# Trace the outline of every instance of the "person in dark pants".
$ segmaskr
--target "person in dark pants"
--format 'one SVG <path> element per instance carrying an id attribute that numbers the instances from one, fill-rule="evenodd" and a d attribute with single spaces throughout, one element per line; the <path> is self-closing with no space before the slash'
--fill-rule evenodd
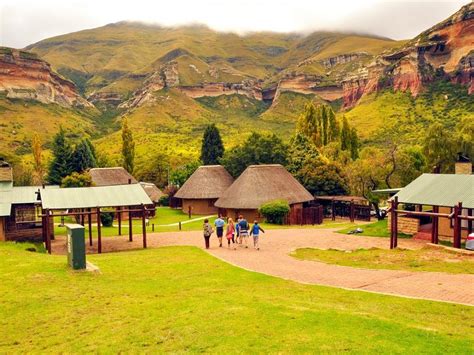
<path id="1" fill-rule="evenodd" d="M 224 219 L 221 218 L 221 216 L 220 214 L 216 220 L 215 219 L 216 233 L 219 240 L 219 247 L 222 247 L 222 241 L 224 230 L 225 223 Z"/>
<path id="2" fill-rule="evenodd" d="M 209 224 L 209 220 L 205 218 L 203 226 L 203 231 L 205 243 L 205 248 L 208 249 L 209 249 L 210 245 L 210 238 L 213 232 L 212 226 Z"/>

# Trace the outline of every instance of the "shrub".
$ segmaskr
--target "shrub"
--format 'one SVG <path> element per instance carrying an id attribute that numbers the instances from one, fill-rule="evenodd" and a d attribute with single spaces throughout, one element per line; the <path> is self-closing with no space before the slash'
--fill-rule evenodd
<path id="1" fill-rule="evenodd" d="M 260 212 L 265 218 L 268 223 L 279 224 L 283 224 L 284 218 L 288 213 L 290 209 L 289 203 L 285 200 L 276 200 L 261 205 L 259 209 Z"/>
<path id="2" fill-rule="evenodd" d="M 101 212 L 100 216 L 101 222 L 104 227 L 112 227 L 114 218 L 114 212 L 110 212 L 112 211 L 108 212 Z"/>
<path id="3" fill-rule="evenodd" d="M 162 206 L 167 206 L 165 207 L 169 206 L 169 195 L 164 195 L 160 197 L 159 201 L 159 205 Z"/>

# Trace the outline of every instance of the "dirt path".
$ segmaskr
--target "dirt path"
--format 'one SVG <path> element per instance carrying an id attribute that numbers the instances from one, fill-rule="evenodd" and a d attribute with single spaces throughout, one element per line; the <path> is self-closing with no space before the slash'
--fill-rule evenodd
<path id="1" fill-rule="evenodd" d="M 332 248 L 348 250 L 373 247 L 388 248 L 389 239 L 338 234 L 330 229 L 283 229 L 267 231 L 266 235 L 260 237 L 260 251 L 240 247 L 236 250 L 218 247 L 217 238 L 211 238 L 211 247 L 209 253 L 225 261 L 242 268 L 303 283 L 323 285 L 416 298 L 474 305 L 474 275 L 452 274 L 433 272 L 415 272 L 396 270 L 373 270 L 326 264 L 321 262 L 298 260 L 289 255 L 293 249 L 304 247 Z M 157 233 L 148 235 L 148 247 L 179 245 L 204 246 L 200 230 L 195 232 L 181 232 Z M 142 236 L 136 235 L 133 242 L 129 242 L 127 237 L 111 237 L 103 238 L 103 251 L 107 252 L 120 250 L 142 248 Z M 421 248 L 425 242 L 401 239 L 398 245 L 403 248 Z M 65 240 L 60 236 L 53 244 L 53 253 L 65 253 Z M 96 252 L 96 241 L 93 248 L 89 248 L 88 252 Z"/>

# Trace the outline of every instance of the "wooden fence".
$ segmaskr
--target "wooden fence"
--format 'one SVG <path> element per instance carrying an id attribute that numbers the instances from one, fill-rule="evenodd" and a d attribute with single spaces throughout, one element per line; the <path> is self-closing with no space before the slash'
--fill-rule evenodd
<path id="1" fill-rule="evenodd" d="M 317 206 L 306 207 L 300 208 L 292 208 L 288 214 L 285 219 L 285 224 L 290 225 L 308 225 L 323 224 L 323 208 L 322 204 Z"/>

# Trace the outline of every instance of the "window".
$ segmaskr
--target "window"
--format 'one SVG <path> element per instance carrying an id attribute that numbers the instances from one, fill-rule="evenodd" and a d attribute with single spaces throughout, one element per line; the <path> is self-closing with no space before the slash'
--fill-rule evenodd
<path id="1" fill-rule="evenodd" d="M 37 213 L 36 209 L 34 205 L 18 205 L 14 207 L 15 209 L 15 222 L 17 223 L 32 222 L 36 222 L 38 219 Z"/>

